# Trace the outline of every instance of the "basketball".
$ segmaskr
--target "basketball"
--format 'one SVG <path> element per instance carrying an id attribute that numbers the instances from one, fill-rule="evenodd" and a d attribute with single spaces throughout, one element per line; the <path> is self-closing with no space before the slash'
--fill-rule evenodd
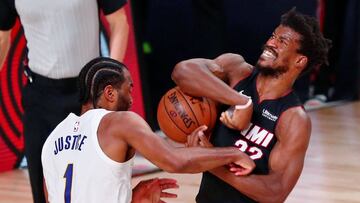
<path id="1" fill-rule="evenodd" d="M 187 135 L 191 134 L 195 129 L 202 125 L 209 126 L 205 134 L 209 134 L 214 126 L 217 119 L 217 110 L 215 102 L 207 98 L 203 97 L 194 97 L 187 95 L 181 91 L 179 87 L 174 87 L 167 92 L 161 99 L 158 106 L 157 113 L 157 118 L 160 128 L 164 133 L 168 137 L 176 142 L 185 143 L 187 139 Z"/>

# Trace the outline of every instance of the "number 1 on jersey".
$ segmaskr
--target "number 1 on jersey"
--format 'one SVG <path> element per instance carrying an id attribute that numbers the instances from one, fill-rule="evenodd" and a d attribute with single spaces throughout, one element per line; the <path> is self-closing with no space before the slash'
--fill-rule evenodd
<path id="1" fill-rule="evenodd" d="M 72 185 L 73 169 L 73 164 L 68 164 L 67 168 L 66 169 L 65 173 L 63 177 L 66 179 L 65 182 L 65 186 L 64 199 L 65 203 L 71 203 L 71 191 Z"/>

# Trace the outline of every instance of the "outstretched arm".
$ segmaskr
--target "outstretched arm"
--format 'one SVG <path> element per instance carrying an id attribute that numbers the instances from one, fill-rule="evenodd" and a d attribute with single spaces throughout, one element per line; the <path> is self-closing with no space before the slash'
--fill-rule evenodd
<path id="1" fill-rule="evenodd" d="M 260 175 L 238 176 L 234 177 L 232 173 L 222 167 L 210 171 L 212 173 L 238 190 L 255 200 L 261 202 L 283 202 L 289 194 L 295 185 L 301 173 L 303 167 L 305 155 L 308 146 L 311 130 L 311 124 L 310 120 L 303 110 L 297 107 L 284 112 L 278 125 L 276 130 L 278 141 L 275 146 L 270 155 L 269 162 L 270 171 L 268 175 Z"/>
<path id="2" fill-rule="evenodd" d="M 142 155 L 160 168 L 168 172 L 179 173 L 196 173 L 201 172 L 233 162 L 247 169 L 248 173 L 251 172 L 255 164 L 248 156 L 237 149 L 233 147 L 221 148 L 214 148 L 210 149 L 198 147 L 184 148 L 176 148 L 172 146 L 153 132 L 145 121 L 141 117 L 134 113 L 130 112 L 117 112 L 111 114 L 112 118 L 110 131 L 115 133 L 118 138 L 123 140 L 142 154 Z"/>

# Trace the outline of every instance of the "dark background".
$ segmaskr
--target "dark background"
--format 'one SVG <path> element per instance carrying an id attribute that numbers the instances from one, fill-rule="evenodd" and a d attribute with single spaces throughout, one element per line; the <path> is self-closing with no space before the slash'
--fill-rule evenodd
<path id="1" fill-rule="evenodd" d="M 158 129 L 156 118 L 157 105 L 161 97 L 166 91 L 175 86 L 171 79 L 171 73 L 175 64 L 185 59 L 200 57 L 213 58 L 225 52 L 237 53 L 243 56 L 247 62 L 254 64 L 261 53 L 261 48 L 280 21 L 280 16 L 295 6 L 300 12 L 317 17 L 324 28 L 324 35 L 335 42 L 335 49 L 330 53 L 333 66 L 319 69 L 315 74 L 305 76 L 299 79 L 295 85 L 295 89 L 304 103 L 314 91 L 319 94 L 325 94 L 330 100 L 337 99 L 357 99 L 357 81 L 359 60 L 358 31 L 360 6 L 358 0 L 347 0 L 343 1 L 329 0 L 320 1 L 316 0 L 274 0 L 270 1 L 254 0 L 131 0 L 139 57 L 146 114 L 146 118 L 154 130 Z M 345 69 L 341 68 L 344 64 L 353 66 Z M 351 53 L 349 45 L 356 50 Z M 309 92 L 310 84 L 313 88 L 313 92 Z M 351 86 L 350 90 L 343 86 Z M 339 66 L 339 59 L 343 61 Z"/>

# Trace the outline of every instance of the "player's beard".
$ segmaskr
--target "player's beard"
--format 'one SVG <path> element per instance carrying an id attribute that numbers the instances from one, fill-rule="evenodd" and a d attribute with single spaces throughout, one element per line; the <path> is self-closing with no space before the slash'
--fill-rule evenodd
<path id="1" fill-rule="evenodd" d="M 117 111 L 128 111 L 131 107 L 132 103 L 131 100 L 130 102 L 128 98 L 124 97 L 121 95 L 119 95 L 117 107 Z"/>
<path id="2" fill-rule="evenodd" d="M 262 66 L 258 63 L 257 62 L 256 66 L 261 74 L 264 76 L 277 78 L 281 75 L 287 72 L 289 67 L 283 66 L 274 67 Z"/>

